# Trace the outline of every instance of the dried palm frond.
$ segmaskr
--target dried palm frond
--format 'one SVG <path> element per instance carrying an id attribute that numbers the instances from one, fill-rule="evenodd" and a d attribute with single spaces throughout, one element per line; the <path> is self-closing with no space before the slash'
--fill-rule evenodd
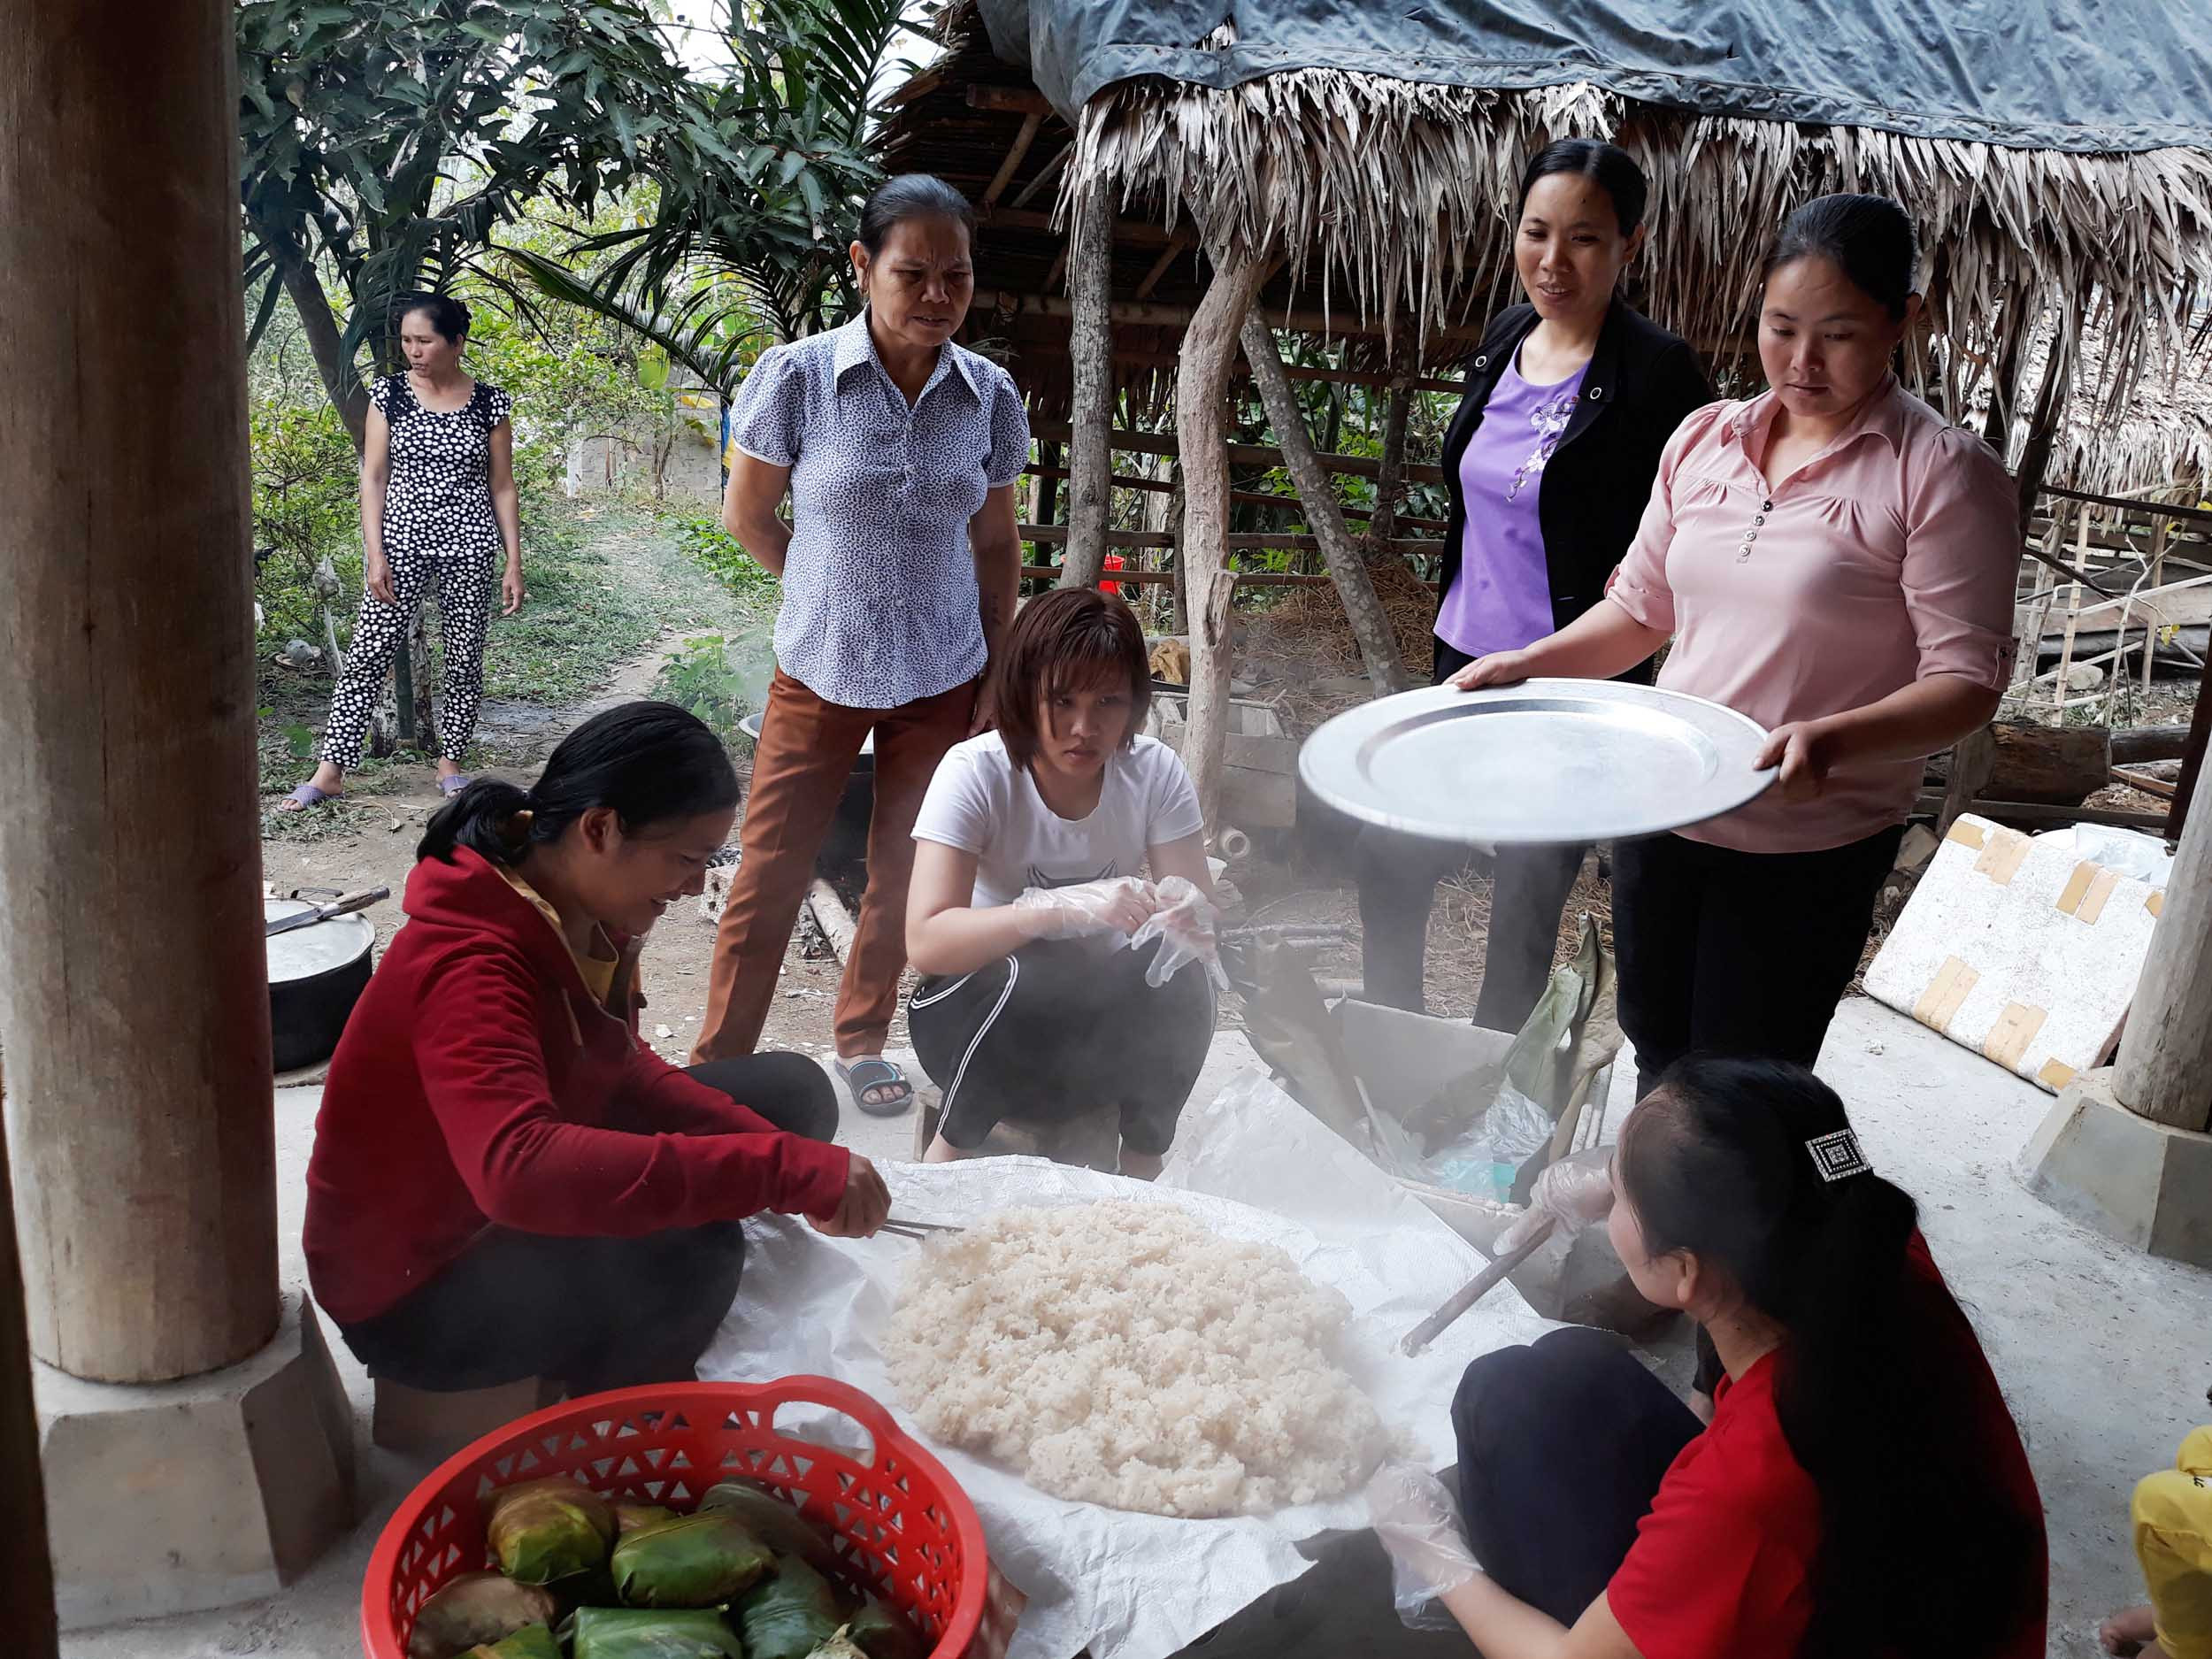
<path id="1" fill-rule="evenodd" d="M 1585 82 L 1517 92 L 1445 87 L 1345 70 L 1308 69 L 1272 74 L 1224 91 L 1153 78 L 1114 84 L 1086 107 L 1064 191 L 1100 180 L 1125 204 L 1194 218 L 1207 242 L 1284 252 L 1304 300 L 1432 337 L 1439 327 L 1476 320 L 1509 292 L 1511 207 L 1525 159 L 1556 135 L 1609 135 L 1637 155 L 1654 187 L 1641 288 L 1649 312 L 1724 365 L 1747 346 L 1765 245 L 1790 208 L 1832 190 L 1875 190 L 1902 201 L 1922 230 L 1928 329 L 1913 350 L 1915 377 L 1930 397 L 1955 414 L 2000 376 L 2014 408 L 2040 383 L 2041 362 L 2004 342 L 2025 330 L 2040 330 L 2079 411 L 2109 420 L 2147 380 L 2173 380 L 2187 361 L 2192 311 L 2212 296 L 2212 154 L 2170 147 L 2132 154 L 2078 154 L 1708 115 L 1636 102 Z M 2077 373 L 2082 336 L 2093 325 L 2103 344 L 2093 374 Z"/>

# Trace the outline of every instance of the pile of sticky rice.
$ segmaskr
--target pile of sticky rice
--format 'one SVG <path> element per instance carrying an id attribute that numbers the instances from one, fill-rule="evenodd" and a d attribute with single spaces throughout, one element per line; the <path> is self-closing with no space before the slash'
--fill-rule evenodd
<path id="1" fill-rule="evenodd" d="M 1219 1239 L 1182 1210 L 1161 1204 L 1105 1202 L 1065 1207 L 1014 1209 L 929 1242 L 905 1280 L 882 1350 L 895 1387 L 922 1428 L 935 1439 L 1015 1466 L 1033 1486 L 1058 1497 L 1187 1518 L 1261 1512 L 1336 1497 L 1363 1480 L 1387 1448 L 1387 1435 L 1371 1403 L 1330 1359 L 1350 1315 L 1343 1295 L 1309 1282 L 1282 1249 Z"/>

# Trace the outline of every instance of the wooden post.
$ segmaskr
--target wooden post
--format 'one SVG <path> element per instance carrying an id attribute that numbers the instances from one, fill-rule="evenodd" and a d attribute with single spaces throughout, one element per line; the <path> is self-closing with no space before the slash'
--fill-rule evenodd
<path id="1" fill-rule="evenodd" d="M 1094 587 L 1100 580 L 1110 515 L 1112 460 L 1110 441 L 1114 424 L 1115 375 L 1109 308 L 1111 297 L 1111 213 L 1105 185 L 1093 181 L 1079 196 L 1070 241 L 1074 311 L 1071 332 L 1073 430 L 1070 450 L 1070 534 L 1059 580 L 1062 587 Z"/>
<path id="2" fill-rule="evenodd" d="M 1217 825 L 1228 712 L 1230 669 L 1229 613 L 1235 581 L 1225 563 L 1230 490 L 1225 396 L 1241 327 L 1271 265 L 1253 252 L 1214 250 L 1211 278 L 1186 335 L 1177 380 L 1176 411 L 1185 503 L 1181 588 L 1190 611 L 1191 685 L 1183 758 L 1194 781 L 1209 835 Z"/>
<path id="3" fill-rule="evenodd" d="M 2212 811 L 2194 813 L 2185 825 L 2120 1047 L 2112 1089 L 2118 1102 L 2152 1121 L 2186 1130 L 2212 1131 Z"/>
<path id="4" fill-rule="evenodd" d="M 1170 633 L 1187 635 L 1190 628 L 1187 581 L 1188 567 L 1185 549 L 1187 495 L 1182 467 L 1178 460 L 1171 465 L 1168 505 L 1168 523 L 1175 541 L 1170 553 L 1171 572 Z"/>
<path id="5" fill-rule="evenodd" d="M 1282 364 L 1275 336 L 1263 317 L 1248 314 L 1240 331 L 1241 345 L 1305 511 L 1348 619 L 1372 685 L 1379 694 L 1411 689 L 1414 682 L 1405 668 L 1390 621 L 1375 593 L 1371 572 L 1353 542 Z"/>
<path id="6" fill-rule="evenodd" d="M 1403 486 L 1404 457 L 1413 388 L 1407 379 L 1393 378 L 1388 388 L 1375 508 L 1369 523 L 1369 535 L 1376 541 L 1386 541 L 1395 535 L 1398 500 Z"/>
<path id="7" fill-rule="evenodd" d="M 0 1141 L 0 1511 L 13 1517 L 11 1544 L 0 1553 L 0 1601 L 12 1649 L 19 1649 L 29 1659 L 55 1659 L 58 1653 L 57 1614 L 47 1529 L 38 1424 L 34 1397 L 19 1249 L 4 1141 Z"/>
<path id="8" fill-rule="evenodd" d="M 1060 443 L 1055 442 L 1041 440 L 1038 444 L 1039 465 L 1036 514 L 1033 523 L 1049 525 L 1057 521 L 1059 492 L 1057 472 L 1061 467 L 1063 457 Z"/>
<path id="9" fill-rule="evenodd" d="M 243 310 L 237 210 L 235 42 L 231 0 L 179 0 L 134 10 L 127 29 L 96 7 L 19 5 L 0 93 L 0 931 L 12 953 L 0 981 L 0 1045 L 7 1055 L 11 1140 L 30 1341 L 40 1359 L 90 1380 L 151 1384 L 235 1363 L 266 1345 L 280 1323 L 270 1031 L 260 892 Z M 131 433 L 158 434 L 118 465 L 118 445 Z"/>

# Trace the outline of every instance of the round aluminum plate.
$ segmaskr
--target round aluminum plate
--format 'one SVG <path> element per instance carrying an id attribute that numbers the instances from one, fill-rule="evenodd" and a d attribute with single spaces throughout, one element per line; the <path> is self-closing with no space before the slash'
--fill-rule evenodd
<path id="1" fill-rule="evenodd" d="M 1584 842 L 1643 836 L 1702 822 L 1742 806 L 1767 788 L 1777 773 L 1753 764 L 1769 733 L 1747 717 L 1709 701 L 1643 686 L 1606 680 L 1535 680 L 1468 693 L 1440 686 L 1386 696 L 1338 715 L 1314 732 L 1300 751 L 1300 775 L 1318 799 L 1363 821 L 1438 841 L 1486 845 Z"/>
<path id="2" fill-rule="evenodd" d="M 365 915 L 356 912 L 268 937 L 265 945 L 269 976 L 273 983 L 290 983 L 349 964 L 374 947 L 375 927 Z M 265 922 L 272 922 L 316 908 L 315 904 L 299 900 L 265 898 Z"/>

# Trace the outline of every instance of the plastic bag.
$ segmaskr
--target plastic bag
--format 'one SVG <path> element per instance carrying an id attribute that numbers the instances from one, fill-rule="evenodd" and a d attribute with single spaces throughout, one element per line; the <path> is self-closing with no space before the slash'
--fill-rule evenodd
<path id="1" fill-rule="evenodd" d="M 1216 931 L 1217 910 L 1192 881 L 1181 877 L 1168 877 L 1152 889 L 1158 907 L 1129 940 L 1133 949 L 1156 938 L 1163 941 L 1145 975 L 1148 984 L 1156 987 L 1164 985 L 1183 967 L 1193 962 L 1202 962 L 1220 990 L 1231 988 L 1217 959 Z"/>
<path id="2" fill-rule="evenodd" d="M 1133 876 L 1087 881 L 1058 887 L 1026 888 L 1010 902 L 1013 909 L 1043 913 L 1048 918 L 1041 938 L 1060 939 L 1118 933 L 1125 943 L 1150 915 L 1155 902 L 1151 884 Z"/>
<path id="3" fill-rule="evenodd" d="M 1483 1573 L 1469 1547 L 1454 1498 L 1442 1481 L 1427 1469 L 1409 1463 L 1385 1463 L 1371 1479 L 1366 1492 L 1371 1525 L 1392 1561 L 1394 1601 L 1403 1625 L 1414 1630 L 1454 1630 L 1457 1624 L 1437 1599 Z"/>
<path id="4" fill-rule="evenodd" d="M 1430 1160 L 1428 1177 L 1440 1186 L 1481 1196 L 1502 1198 L 1509 1196 L 1518 1169 L 1553 1136 L 1554 1124 L 1543 1107 L 1507 1081 L 1474 1129 Z"/>

